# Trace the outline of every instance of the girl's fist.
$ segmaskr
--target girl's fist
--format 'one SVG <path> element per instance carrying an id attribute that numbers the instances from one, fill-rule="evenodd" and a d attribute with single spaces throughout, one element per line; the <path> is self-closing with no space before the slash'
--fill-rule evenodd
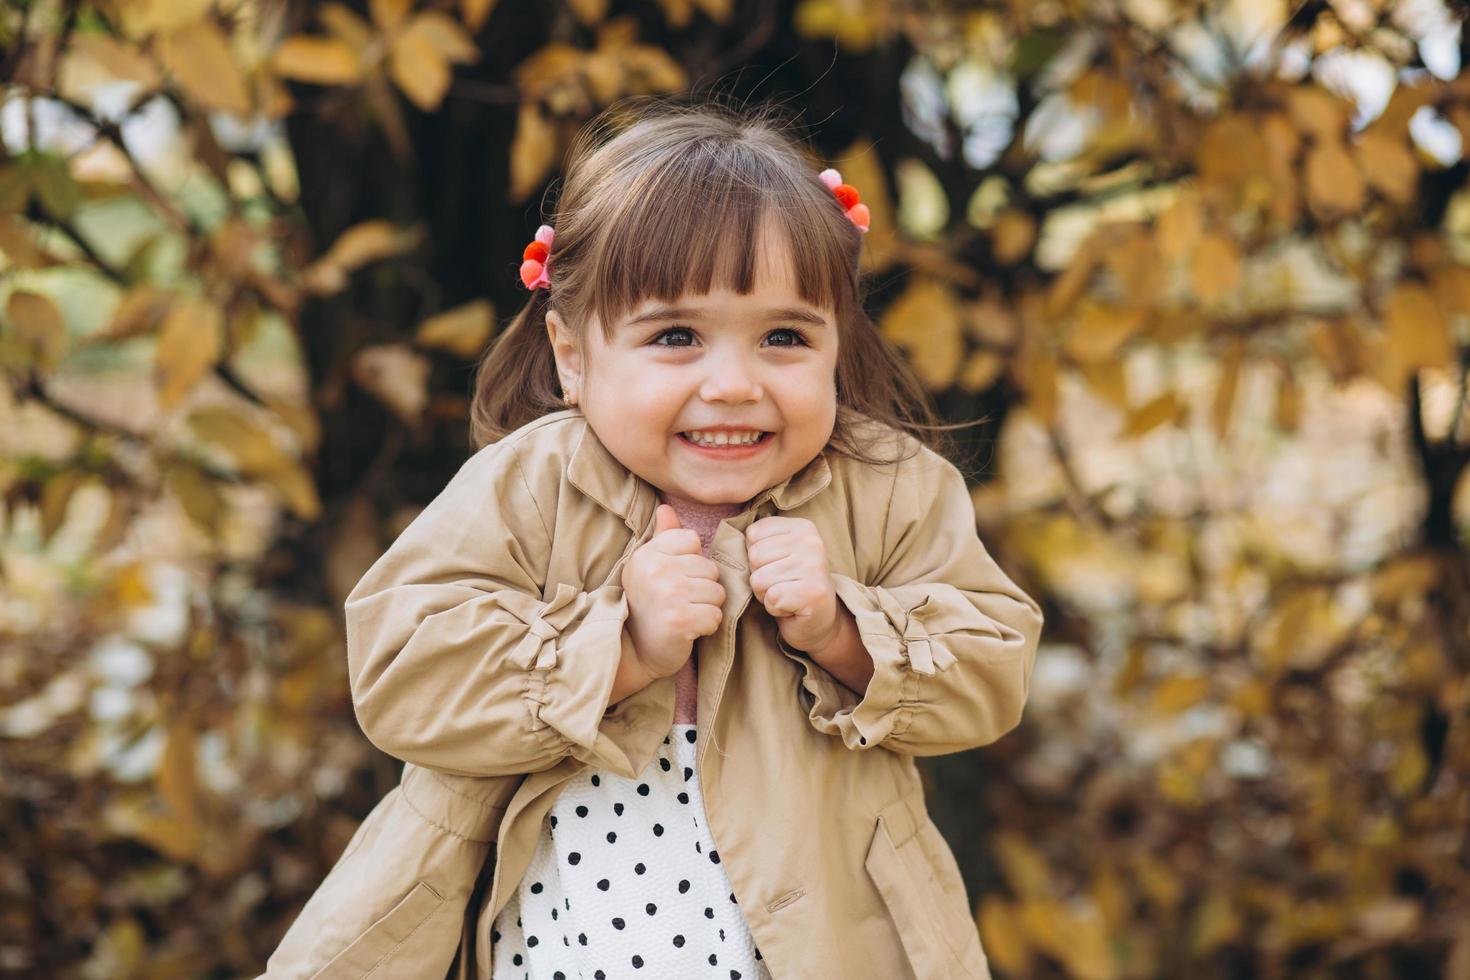
<path id="1" fill-rule="evenodd" d="M 717 564 L 702 555 L 702 545 L 696 531 L 682 528 L 672 505 L 660 504 L 655 511 L 655 535 L 632 553 L 622 571 L 622 585 L 630 609 L 626 626 L 642 668 L 654 679 L 676 673 L 691 656 L 695 639 L 715 633 L 722 621 L 725 590 L 719 582 Z"/>
<path id="2" fill-rule="evenodd" d="M 839 610 L 834 581 L 829 571 L 824 544 L 814 524 L 803 518 L 768 517 L 751 523 L 746 533 L 751 588 L 754 596 L 776 620 L 781 637 L 794 648 L 813 654 L 822 652 L 837 634 Z"/>

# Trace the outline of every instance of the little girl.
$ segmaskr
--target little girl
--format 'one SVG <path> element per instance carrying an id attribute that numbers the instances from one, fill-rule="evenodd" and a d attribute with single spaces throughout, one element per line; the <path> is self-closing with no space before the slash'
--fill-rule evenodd
<path id="1" fill-rule="evenodd" d="M 914 433 L 938 429 L 920 388 L 860 308 L 858 259 L 869 216 L 857 190 L 815 166 L 772 124 L 711 109 L 662 109 L 613 134 L 598 126 L 576 147 L 555 214 L 524 252 L 528 303 L 483 361 L 472 412 L 480 450 L 361 580 L 346 603 L 350 668 L 357 717 L 374 744 L 407 762 L 421 795 L 409 805 L 430 832 L 495 843 L 478 881 L 449 882 L 438 842 L 414 843 L 375 812 L 348 848 L 358 870 L 335 872 L 339 905 L 371 894 L 370 927 L 330 963 L 354 965 L 326 975 L 439 976 L 453 955 L 459 976 L 504 979 L 988 977 L 969 901 L 952 854 L 928 816 L 914 759 L 991 743 L 1020 720 L 1043 616 L 985 552 L 962 474 Z M 425 952 L 440 903 L 451 911 L 458 948 Z M 479 801 L 478 838 L 451 819 Z M 387 866 L 409 869 L 392 886 L 371 878 Z M 319 902 L 311 920 L 330 929 Z"/>

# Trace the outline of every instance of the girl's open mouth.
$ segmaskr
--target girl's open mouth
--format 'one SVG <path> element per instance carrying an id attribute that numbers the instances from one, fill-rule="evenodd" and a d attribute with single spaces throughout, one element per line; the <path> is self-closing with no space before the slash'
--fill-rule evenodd
<path id="1" fill-rule="evenodd" d="M 694 442 L 683 432 L 677 434 L 678 440 L 684 445 L 694 451 L 713 458 L 726 459 L 749 457 L 761 451 L 763 447 L 772 441 L 773 432 L 762 432 L 756 440 L 749 442 L 729 442 L 722 444 Z"/>

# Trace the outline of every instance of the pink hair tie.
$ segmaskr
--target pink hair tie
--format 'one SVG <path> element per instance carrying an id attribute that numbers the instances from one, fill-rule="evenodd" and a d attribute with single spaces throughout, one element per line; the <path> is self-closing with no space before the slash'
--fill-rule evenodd
<path id="1" fill-rule="evenodd" d="M 861 202 L 859 192 L 853 186 L 843 183 L 840 174 L 837 170 L 829 168 L 819 173 L 819 179 L 832 190 L 850 221 L 864 233 L 868 232 L 870 227 L 870 213 L 868 207 Z"/>
<path id="2" fill-rule="evenodd" d="M 549 256 L 554 234 L 552 226 L 543 224 L 538 229 L 532 242 L 527 245 L 523 252 L 523 261 L 520 267 L 520 277 L 526 288 L 531 290 L 549 287 Z"/>

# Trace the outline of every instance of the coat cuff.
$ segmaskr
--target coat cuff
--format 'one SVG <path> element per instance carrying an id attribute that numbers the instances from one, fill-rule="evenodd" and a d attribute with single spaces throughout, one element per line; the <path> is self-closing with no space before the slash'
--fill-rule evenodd
<path id="1" fill-rule="evenodd" d="M 873 660 L 875 670 L 861 699 L 806 654 L 780 641 L 780 650 L 805 668 L 801 686 L 815 698 L 807 714 L 813 727 L 820 732 L 840 737 L 848 748 L 859 750 L 875 747 L 893 735 L 902 735 L 910 726 L 916 706 L 923 700 L 925 679 L 954 660 L 953 655 L 931 640 L 922 615 L 930 600 L 927 595 L 905 607 L 886 588 L 866 586 L 845 575 L 833 573 L 838 599 L 852 613 L 864 647 Z"/>
<path id="2" fill-rule="evenodd" d="M 663 678 L 607 709 L 621 657 L 632 651 L 624 629 L 629 609 L 621 588 L 610 587 L 587 593 L 563 583 L 528 625 L 523 650 L 517 651 L 516 662 L 530 665 L 523 696 L 529 729 L 549 749 L 628 778 L 636 778 L 654 757 L 674 718 L 674 691 L 672 678 Z"/>

